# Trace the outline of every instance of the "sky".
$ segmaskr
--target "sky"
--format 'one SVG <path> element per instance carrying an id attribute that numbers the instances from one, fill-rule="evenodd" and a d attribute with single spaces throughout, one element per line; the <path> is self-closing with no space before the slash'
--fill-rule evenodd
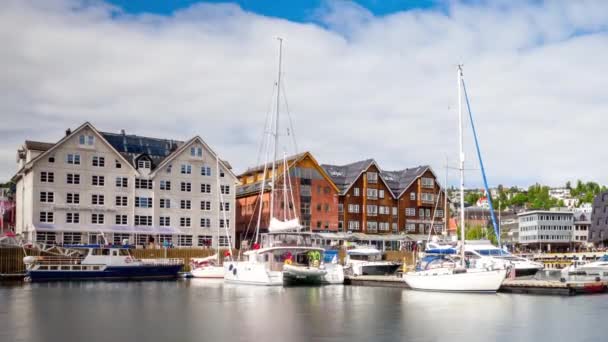
<path id="1" fill-rule="evenodd" d="M 369 0 L 356 2 L 331 0 L 297 1 L 248 1 L 226 2 L 114 0 L 108 2 L 89 0 L 4 1 L 0 10 L 0 114 L 0 181 L 7 180 L 16 172 L 15 152 L 25 140 L 57 142 L 68 128 L 74 128 L 89 120 L 98 130 L 184 140 L 198 134 L 239 172 L 259 162 L 259 151 L 267 116 L 272 107 L 278 60 L 277 36 L 284 39 L 280 154 L 310 150 L 320 163 L 343 164 L 373 157 L 383 169 L 393 170 L 429 164 L 442 180 L 448 159 L 450 185 L 457 185 L 458 133 L 456 65 L 462 63 L 490 187 L 500 184 L 526 186 L 537 182 L 557 186 L 578 178 L 608 184 L 608 149 L 603 146 L 608 105 L 608 1 L 525 1 L 445 0 L 429 1 Z M 482 185 L 469 122 L 465 119 L 466 186 Z M 297 149 L 290 143 L 295 135 Z M 289 117 L 294 127 L 288 130 Z"/>

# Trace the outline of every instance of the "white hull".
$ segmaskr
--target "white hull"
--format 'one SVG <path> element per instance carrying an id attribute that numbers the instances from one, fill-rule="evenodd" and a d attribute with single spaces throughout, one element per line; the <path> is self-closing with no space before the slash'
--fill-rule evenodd
<path id="1" fill-rule="evenodd" d="M 338 264 L 330 263 L 332 264 L 325 264 L 325 269 L 327 272 L 323 279 L 323 284 L 344 284 L 344 269 L 342 265 Z"/>
<path id="2" fill-rule="evenodd" d="M 206 266 L 202 267 L 196 268 L 190 271 L 193 277 L 198 278 L 219 279 L 223 279 L 224 277 L 224 268 L 220 266 Z"/>
<path id="3" fill-rule="evenodd" d="M 461 273 L 453 272 L 453 269 L 435 269 L 431 270 L 407 273 L 402 276 L 409 287 L 415 290 L 451 292 L 496 292 L 500 287 L 506 275 L 506 270 L 490 270 L 492 271 L 470 269 Z"/>
<path id="4" fill-rule="evenodd" d="M 224 281 L 228 283 L 237 284 L 268 286 L 279 286 L 283 285 L 283 273 L 280 271 L 271 271 L 269 268 L 267 263 L 259 262 L 242 261 L 240 262 L 228 262 L 224 264 Z"/>

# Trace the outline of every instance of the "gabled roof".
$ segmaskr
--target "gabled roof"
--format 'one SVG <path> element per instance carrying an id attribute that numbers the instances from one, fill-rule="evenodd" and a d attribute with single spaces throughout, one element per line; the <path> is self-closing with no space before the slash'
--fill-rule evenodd
<path id="1" fill-rule="evenodd" d="M 379 171 L 378 177 L 387 187 L 394 198 L 395 194 L 386 181 L 379 166 L 374 159 L 367 159 L 365 160 L 359 161 L 341 166 L 325 164 L 322 166 L 336 184 L 340 190 L 340 194 L 343 195 L 347 193 L 357 179 L 374 164 Z"/>
<path id="2" fill-rule="evenodd" d="M 146 137 L 135 135 L 129 135 L 120 133 L 100 132 L 106 141 L 122 156 L 134 167 L 136 166 L 136 160 L 139 156 L 146 155 L 152 160 L 152 170 L 158 166 L 180 146 L 184 144 L 182 141 Z"/>
<path id="3" fill-rule="evenodd" d="M 392 192 L 396 194 L 398 198 L 401 197 L 402 193 L 408 189 L 415 180 L 423 175 L 428 170 L 432 171 L 428 165 L 420 166 L 414 168 L 410 168 L 402 170 L 392 171 L 387 171 L 383 170 L 381 173 L 391 189 Z"/>
<path id="4" fill-rule="evenodd" d="M 285 157 L 289 170 L 298 162 L 308 157 L 312 160 L 322 177 L 324 177 L 337 192 L 340 192 L 340 190 L 333 181 L 333 180 L 319 164 L 309 151 Z M 253 193 L 258 193 L 261 191 L 262 181 L 257 181 L 253 183 L 240 185 L 237 188 L 236 193 L 237 197 L 247 195 Z M 239 178 L 248 176 L 263 171 L 265 165 L 260 165 L 255 167 L 246 169 L 246 171 L 239 175 Z M 265 191 L 270 189 L 271 187 L 268 179 L 265 184 Z M 280 165 L 283 163 L 283 158 L 274 162 Z M 282 178 L 282 174 L 279 174 L 277 180 Z"/>

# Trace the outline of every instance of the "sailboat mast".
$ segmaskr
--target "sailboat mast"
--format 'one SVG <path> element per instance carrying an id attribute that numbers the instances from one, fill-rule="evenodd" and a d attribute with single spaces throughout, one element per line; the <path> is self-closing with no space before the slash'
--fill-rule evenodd
<path id="1" fill-rule="evenodd" d="M 287 183 L 287 175 L 288 177 L 287 168 L 286 154 L 284 151 L 283 160 L 283 217 L 284 221 L 287 221 L 288 207 L 288 202 Z"/>
<path id="2" fill-rule="evenodd" d="M 458 84 L 458 102 L 459 124 L 459 147 L 460 151 L 459 156 L 460 161 L 459 165 L 460 177 L 460 223 L 461 255 L 461 261 L 464 267 L 465 259 L 465 251 L 464 247 L 465 241 L 465 223 L 464 200 L 464 161 L 465 157 L 463 147 L 463 128 L 462 105 L 461 84 L 462 76 L 462 65 L 458 65 L 458 76 L 457 80 Z"/>
<path id="3" fill-rule="evenodd" d="M 275 174 L 277 169 L 276 164 L 278 147 L 279 133 L 279 124 L 280 102 L 281 77 L 282 51 L 282 38 L 276 37 L 279 42 L 279 62 L 278 67 L 277 90 L 277 97 L 275 121 L 274 136 L 273 156 L 271 180 L 270 208 L 270 219 L 272 219 L 274 214 L 274 200 L 275 178 Z"/>
<path id="4" fill-rule="evenodd" d="M 446 155 L 446 167 L 445 174 L 444 195 L 444 226 L 443 235 L 447 237 L 447 232 L 449 220 L 448 215 L 448 202 L 447 198 L 448 194 L 447 192 L 448 182 L 448 169 L 449 165 L 448 162 L 448 158 Z"/>

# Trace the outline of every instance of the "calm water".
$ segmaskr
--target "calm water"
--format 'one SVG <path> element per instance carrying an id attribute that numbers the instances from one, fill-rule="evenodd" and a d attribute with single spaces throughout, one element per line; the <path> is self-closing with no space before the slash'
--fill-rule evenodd
<path id="1" fill-rule="evenodd" d="M 446 341 L 607 341 L 608 295 L 569 297 L 544 297 L 505 294 L 487 295 L 423 293 L 399 289 L 347 286 L 330 286 L 318 288 L 271 288 L 227 285 L 195 279 L 169 282 L 61 283 L 0 286 L 0 341 L 105 341 L 164 341 L 242 341 L 253 342 L 280 341 Z"/>

